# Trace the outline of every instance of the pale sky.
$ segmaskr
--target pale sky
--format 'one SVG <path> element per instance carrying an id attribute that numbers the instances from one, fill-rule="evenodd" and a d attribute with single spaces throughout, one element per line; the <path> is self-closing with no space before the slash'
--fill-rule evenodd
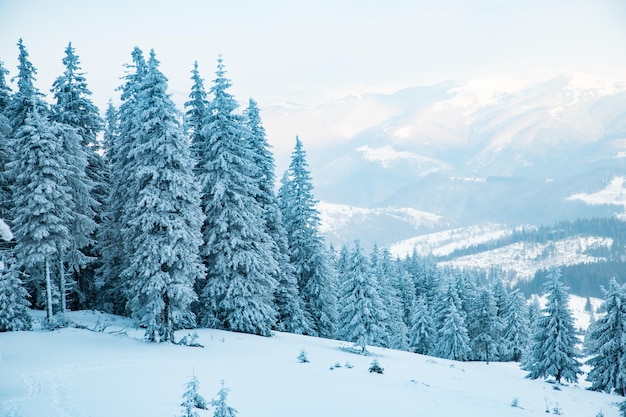
<path id="1" fill-rule="evenodd" d="M 154 47 L 177 103 L 184 101 L 191 84 L 189 78 L 194 60 L 198 60 L 201 73 L 209 87 L 214 75 L 216 57 L 221 50 L 233 86 L 232 92 L 241 103 L 251 96 L 263 106 L 279 101 L 292 101 L 311 104 L 350 93 L 387 90 L 442 81 L 490 77 L 525 79 L 546 79 L 568 72 L 579 72 L 626 81 L 626 0 L 440 0 L 436 1 L 404 0 L 322 0 L 308 1 L 286 0 L 176 0 L 0 0 L 0 58 L 13 77 L 16 72 L 18 38 L 23 38 L 33 64 L 38 70 L 37 87 L 47 95 L 53 81 L 63 70 L 61 62 L 66 45 L 71 41 L 80 57 L 95 103 L 103 109 L 109 98 L 119 102 L 119 93 L 115 91 L 135 45 L 147 52 Z"/>

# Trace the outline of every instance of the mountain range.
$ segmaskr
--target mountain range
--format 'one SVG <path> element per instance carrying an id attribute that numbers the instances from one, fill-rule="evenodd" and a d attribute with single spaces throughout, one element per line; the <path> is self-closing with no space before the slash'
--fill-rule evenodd
<path id="1" fill-rule="evenodd" d="M 496 224 L 504 230 L 522 226 L 548 225 L 565 220 L 623 215 L 626 204 L 626 192 L 623 182 L 626 177 L 626 83 L 603 80 L 580 74 L 565 74 L 543 82 L 527 82 L 516 80 L 474 80 L 466 82 L 443 82 L 435 85 L 412 87 L 389 93 L 375 93 L 349 96 L 337 101 L 313 106 L 299 106 L 293 103 L 272 106 L 264 111 L 268 132 L 280 136 L 296 124 L 306 147 L 309 142 L 309 160 L 323 223 L 323 233 L 335 246 L 358 239 L 364 245 L 392 246 L 412 238 L 466 227 L 489 228 Z"/>

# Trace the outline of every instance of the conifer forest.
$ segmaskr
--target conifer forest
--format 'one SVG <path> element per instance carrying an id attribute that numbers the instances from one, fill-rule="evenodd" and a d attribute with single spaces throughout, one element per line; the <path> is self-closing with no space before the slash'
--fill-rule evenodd
<path id="1" fill-rule="evenodd" d="M 70 43 L 65 50 L 64 70 L 45 93 L 37 85 L 37 70 L 30 61 L 26 44 L 17 42 L 18 66 L 13 74 L 0 61 L 0 216 L 3 241 L 0 245 L 0 332 L 29 330 L 32 325 L 30 309 L 44 310 L 48 329 L 66 326 L 64 313 L 73 310 L 97 310 L 133 318 L 150 343 L 176 343 L 175 330 L 203 327 L 267 336 L 279 331 L 347 341 L 358 354 L 372 345 L 462 361 L 518 361 L 531 379 L 553 378 L 558 382 L 577 382 L 584 364 L 592 368 L 587 377 L 593 390 L 626 394 L 626 288 L 612 279 L 603 290 L 603 315 L 590 325 L 581 345 L 568 304 L 568 290 L 557 267 L 542 273 L 543 306 L 535 296 L 529 301 L 521 290 L 510 288 L 495 274 L 488 277 L 469 271 L 438 267 L 432 259 L 415 254 L 397 259 L 385 248 L 363 249 L 359 241 L 337 248 L 328 245 L 320 232 L 320 219 L 303 138 L 295 137 L 289 168 L 277 178 L 273 153 L 263 126 L 262 110 L 252 98 L 242 107 L 229 90 L 232 84 L 223 57 L 219 55 L 213 75 L 202 74 L 196 62 L 189 65 L 192 85 L 183 109 L 175 108 L 156 52 L 133 48 L 118 90 L 120 105 L 99 109 L 91 102 L 88 75 L 81 66 L 79 54 Z"/>

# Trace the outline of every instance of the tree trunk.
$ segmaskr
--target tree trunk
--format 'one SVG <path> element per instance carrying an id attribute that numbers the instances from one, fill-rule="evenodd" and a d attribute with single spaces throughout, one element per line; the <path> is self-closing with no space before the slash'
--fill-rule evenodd
<path id="1" fill-rule="evenodd" d="M 50 275 L 50 270 L 49 261 L 46 257 L 44 266 L 45 272 L 46 289 L 47 303 L 47 319 L 49 323 L 53 317 L 52 302 L 52 293 Z"/>
<path id="2" fill-rule="evenodd" d="M 62 253 L 60 255 L 59 267 L 60 275 L 61 309 L 61 311 L 64 315 L 66 312 L 66 306 L 67 302 L 66 297 L 66 285 L 65 276 L 64 261 L 64 257 Z"/>

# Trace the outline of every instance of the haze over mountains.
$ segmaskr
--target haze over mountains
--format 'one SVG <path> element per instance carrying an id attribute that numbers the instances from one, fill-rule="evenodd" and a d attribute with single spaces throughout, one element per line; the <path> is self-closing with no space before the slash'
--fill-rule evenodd
<path id="1" fill-rule="evenodd" d="M 582 217 L 611 216 L 624 210 L 619 179 L 626 175 L 626 83 L 611 82 L 579 74 L 567 74 L 541 83 L 528 83 L 512 80 L 478 80 L 462 83 L 450 81 L 430 86 L 409 88 L 389 94 L 364 94 L 313 107 L 286 104 L 265 109 L 264 116 L 270 135 L 281 136 L 291 128 L 299 132 L 309 152 L 317 199 L 325 203 L 321 208 L 329 239 L 337 243 L 356 238 L 385 245 L 420 234 L 487 222 L 504 224 L 511 227 L 526 224 L 541 225 Z M 605 204 L 590 205 L 591 200 L 585 196 L 600 192 L 611 185 L 612 191 Z M 596 198 L 595 203 L 606 201 Z"/>

